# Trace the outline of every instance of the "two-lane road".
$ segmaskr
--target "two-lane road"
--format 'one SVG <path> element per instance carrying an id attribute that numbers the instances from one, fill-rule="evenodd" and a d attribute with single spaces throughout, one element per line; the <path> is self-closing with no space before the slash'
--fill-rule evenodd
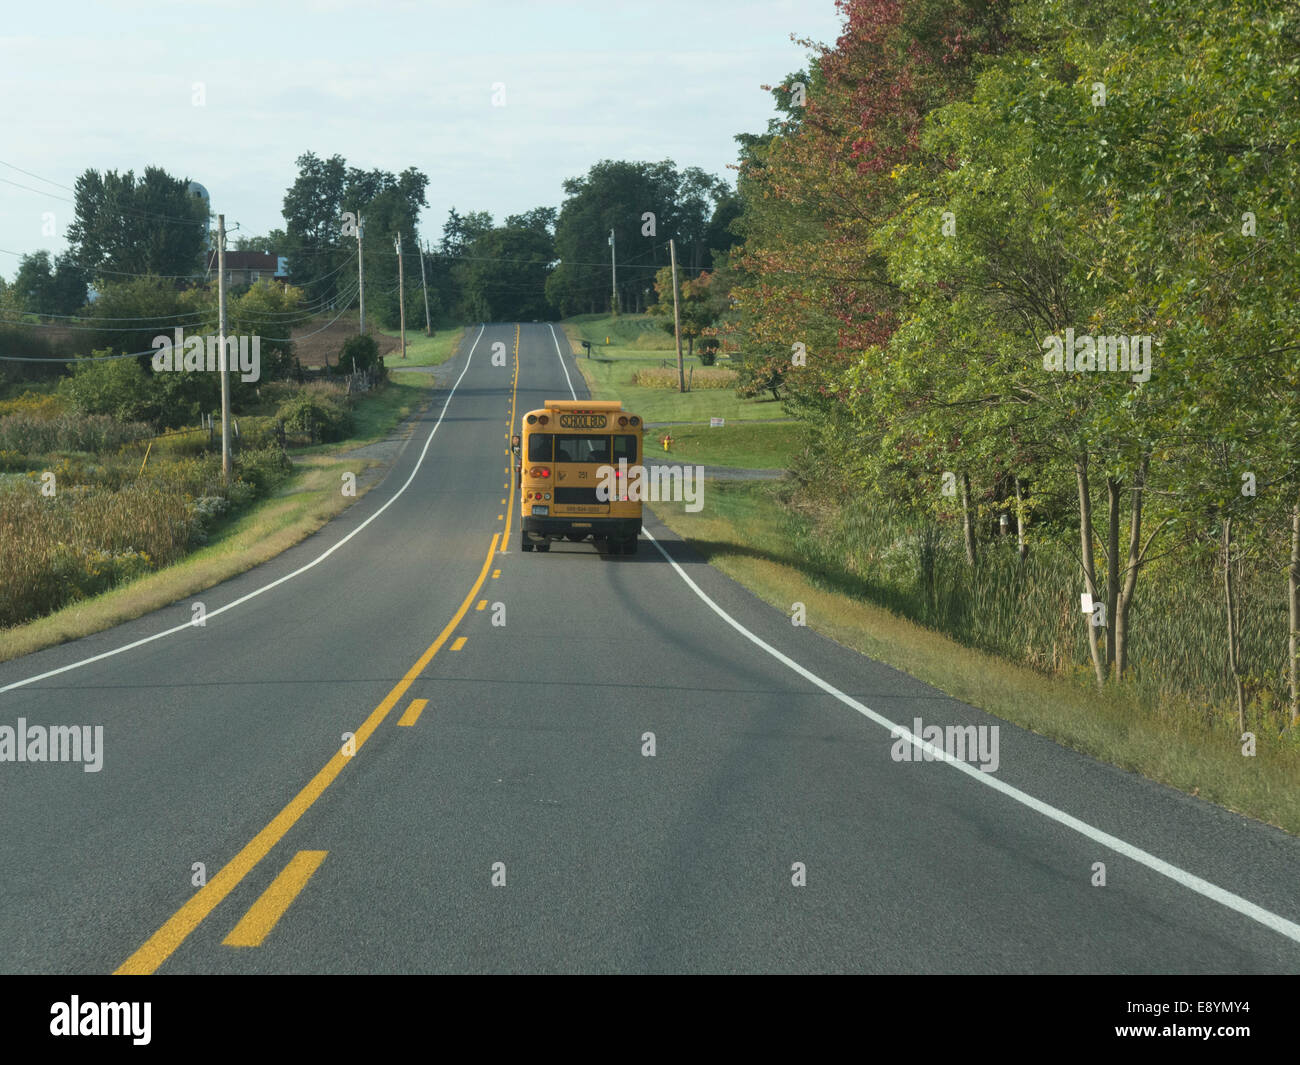
<path id="1" fill-rule="evenodd" d="M 96 774 L 68 764 L 0 764 L 0 969 L 11 972 L 731 971 L 998 972 L 1294 972 L 1300 969 L 1300 842 L 1285 834 L 1094 761 L 989 717 L 800 627 L 705 565 L 649 514 L 639 556 L 603 557 L 589 543 L 521 554 L 506 448 L 517 413 L 586 391 L 557 328 L 495 323 L 473 331 L 388 477 L 335 522 L 279 558 L 203 594 L 208 624 L 189 628 L 190 601 L 89 638 L 0 665 L 0 723 L 103 725 L 105 766 Z M 888 722 L 1000 726 L 999 768 L 992 775 L 945 762 L 895 762 Z M 180 631 L 85 662 L 177 626 Z M 1106 863 L 1106 886 L 1094 886 L 1094 863 Z"/>

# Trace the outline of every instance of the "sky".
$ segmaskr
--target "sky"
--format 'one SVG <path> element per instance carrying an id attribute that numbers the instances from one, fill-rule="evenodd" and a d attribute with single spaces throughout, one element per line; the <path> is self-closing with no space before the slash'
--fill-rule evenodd
<path id="1" fill-rule="evenodd" d="M 12 280 L 21 254 L 46 249 L 61 253 L 73 214 L 71 185 L 87 169 L 142 172 L 150 164 L 202 183 L 236 235 L 260 235 L 283 225 L 281 206 L 301 154 L 342 155 L 350 166 L 399 172 L 413 166 L 430 177 L 421 237 L 436 242 L 449 209 L 490 211 L 496 221 L 537 206 L 560 206 L 564 179 L 584 174 L 599 159 L 662 161 L 702 168 L 735 183 L 736 132 L 761 132 L 774 114 L 771 96 L 761 88 L 804 66 L 809 50 L 793 37 L 834 44 L 842 22 L 832 0 L 498 0 L 477 3 L 436 0 L 226 0 L 217 2 L 96 0 L 7 5 L 0 38 L 0 273 Z"/>

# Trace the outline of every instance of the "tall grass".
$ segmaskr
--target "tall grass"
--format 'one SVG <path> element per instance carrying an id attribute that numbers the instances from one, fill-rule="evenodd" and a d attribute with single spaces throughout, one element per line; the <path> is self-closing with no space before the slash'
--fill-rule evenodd
<path id="1" fill-rule="evenodd" d="M 199 518 L 180 487 L 148 482 L 116 489 L 75 484 L 61 489 L 52 497 L 43 497 L 36 484 L 19 482 L 0 488 L 0 627 L 14 625 L 102 591 L 180 557 L 187 548 Z"/>
<path id="2" fill-rule="evenodd" d="M 0 451 L 12 451 L 29 455 L 64 451 L 101 452 L 153 436 L 153 431 L 146 423 L 124 423 L 106 415 L 82 415 L 58 414 L 52 417 L 23 412 L 0 415 Z"/>
<path id="3" fill-rule="evenodd" d="M 966 644 L 1048 672 L 1072 675 L 1089 684 L 1088 620 L 1079 608 L 1079 566 L 1065 545 L 1040 541 L 1022 561 L 1012 536 L 984 545 L 975 568 L 966 559 L 959 528 L 908 518 L 880 504 L 850 500 L 836 509 L 791 515 L 791 534 L 795 554 L 808 560 L 820 585 L 850 592 Z M 1235 722 L 1232 681 L 1227 666 L 1226 614 L 1216 573 L 1207 563 L 1194 566 L 1171 557 L 1143 568 L 1129 619 L 1129 668 L 1123 682 L 1144 705 L 1183 713 L 1196 706 L 1209 724 Z M 1285 724 L 1287 623 L 1282 580 L 1257 570 L 1242 576 L 1242 658 L 1251 666 L 1252 726 L 1280 730 Z"/>
<path id="4" fill-rule="evenodd" d="M 697 368 L 688 376 L 691 390 L 728 389 L 735 387 L 739 375 L 733 370 L 712 368 Z M 640 387 L 677 389 L 679 385 L 678 371 L 675 367 L 669 368 L 651 367 L 637 370 L 633 378 L 634 383 Z"/>

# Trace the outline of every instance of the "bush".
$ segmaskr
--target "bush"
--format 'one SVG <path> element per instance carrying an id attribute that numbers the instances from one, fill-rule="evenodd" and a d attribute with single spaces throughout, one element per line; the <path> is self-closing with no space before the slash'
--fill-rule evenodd
<path id="1" fill-rule="evenodd" d="M 0 363 L 0 384 L 7 380 L 31 380 L 60 376 L 64 371 L 64 362 L 56 358 L 52 347 L 48 341 L 33 330 L 14 326 L 0 326 L 0 351 L 9 356 L 38 359 L 42 361 Z"/>
<path id="2" fill-rule="evenodd" d="M 711 367 L 715 365 L 720 348 L 720 342 L 712 338 L 707 338 L 700 341 L 698 349 L 698 356 L 702 365 L 706 367 Z"/>
<path id="3" fill-rule="evenodd" d="M 366 335 L 358 335 L 349 338 L 343 345 L 338 358 L 337 373 L 348 373 L 369 370 L 376 365 L 379 355 L 377 344 L 373 337 Z"/>
<path id="4" fill-rule="evenodd" d="M 124 422 L 146 421 L 155 424 L 159 423 L 162 411 L 154 381 L 134 358 L 79 360 L 73 365 L 73 375 L 60 383 L 60 391 L 70 402 L 76 412 L 83 415 L 107 415 Z"/>
<path id="5" fill-rule="evenodd" d="M 287 432 L 307 435 L 314 442 L 328 442 L 345 438 L 352 429 L 352 417 L 342 398 L 325 390 L 314 389 L 300 391 L 297 395 L 280 406 L 277 416 L 283 423 Z"/>
<path id="6" fill-rule="evenodd" d="M 275 487 L 284 481 L 292 471 L 292 464 L 285 452 L 276 446 L 257 449 L 245 449 L 238 455 L 237 468 L 238 476 L 243 481 L 253 486 L 259 496 L 267 495 Z"/>

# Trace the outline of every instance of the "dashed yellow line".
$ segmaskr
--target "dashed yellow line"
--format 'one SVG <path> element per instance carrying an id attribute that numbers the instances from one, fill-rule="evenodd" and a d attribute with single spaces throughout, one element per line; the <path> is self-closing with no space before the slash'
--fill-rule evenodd
<path id="1" fill-rule="evenodd" d="M 115 971 L 116 975 L 153 974 L 199 925 L 290 830 L 355 756 L 446 642 L 465 616 L 485 580 L 498 546 L 499 534 L 494 533 L 480 573 L 458 610 L 439 635 L 356 731 L 351 756 L 338 751 L 316 775 L 273 819 Z"/>
<path id="2" fill-rule="evenodd" d="M 491 577 L 493 579 L 498 579 L 500 576 L 501 570 L 497 569 L 492 572 Z"/>
<path id="3" fill-rule="evenodd" d="M 327 851 L 299 851 L 222 942 L 233 947 L 259 947 L 301 891 L 327 855 Z"/>
<path id="4" fill-rule="evenodd" d="M 461 650 L 465 645 L 467 641 L 467 637 L 458 637 L 451 647 L 451 651 L 455 652 Z"/>
<path id="5" fill-rule="evenodd" d="M 414 699 L 397 723 L 398 725 L 407 727 L 414 726 L 420 715 L 427 705 L 428 699 Z"/>
<path id="6" fill-rule="evenodd" d="M 487 600 L 483 599 L 478 602 L 476 606 L 476 611 L 481 611 L 485 609 L 487 604 Z"/>

